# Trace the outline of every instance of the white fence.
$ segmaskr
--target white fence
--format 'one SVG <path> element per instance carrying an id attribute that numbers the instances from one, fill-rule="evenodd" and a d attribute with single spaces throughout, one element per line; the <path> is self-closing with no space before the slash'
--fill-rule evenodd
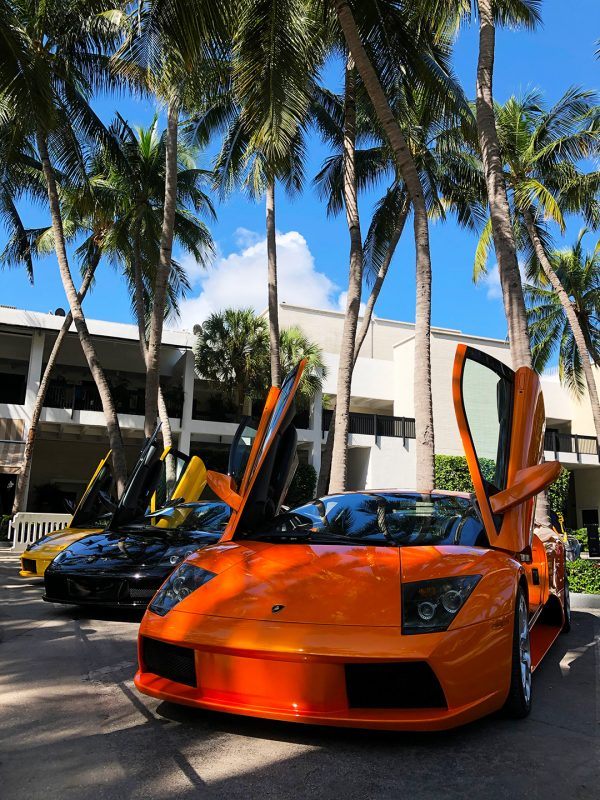
<path id="1" fill-rule="evenodd" d="M 67 527 L 72 517 L 70 514 L 56 514 L 25 512 L 16 513 L 9 525 L 8 536 L 12 543 L 11 551 L 16 552 L 23 552 L 29 544 L 33 543 L 50 532 Z"/>

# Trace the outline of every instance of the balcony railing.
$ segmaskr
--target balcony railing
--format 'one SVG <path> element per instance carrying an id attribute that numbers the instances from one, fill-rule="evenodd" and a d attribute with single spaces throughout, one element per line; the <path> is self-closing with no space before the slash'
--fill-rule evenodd
<path id="1" fill-rule="evenodd" d="M 561 453 L 574 453 L 578 458 L 582 455 L 588 455 L 600 457 L 596 438 L 591 436 L 584 436 L 561 433 L 554 431 L 546 431 L 544 445 L 545 451 L 552 451 L 556 454 Z"/>
<path id="2" fill-rule="evenodd" d="M 89 411 L 103 411 L 100 398 L 95 388 L 67 383 L 50 385 L 48 389 L 44 403 L 44 407 Z M 144 416 L 145 410 L 144 388 L 137 388 L 124 391 L 113 390 L 113 399 L 118 413 Z M 165 391 L 165 401 L 170 418 L 180 418 L 182 411 L 182 400 L 178 397 L 172 397 Z"/>
<path id="3" fill-rule="evenodd" d="M 349 433 L 370 435 L 376 437 L 381 436 L 408 439 L 416 439 L 414 418 L 398 417 L 386 415 L 369 414 L 354 412 L 350 412 Z M 323 410 L 323 432 L 328 430 L 334 413 L 330 410 Z"/>

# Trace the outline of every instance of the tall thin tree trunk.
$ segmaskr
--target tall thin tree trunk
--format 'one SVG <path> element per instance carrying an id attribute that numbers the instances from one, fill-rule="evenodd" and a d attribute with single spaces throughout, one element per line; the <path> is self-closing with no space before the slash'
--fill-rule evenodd
<path id="1" fill-rule="evenodd" d="M 504 303 L 512 361 L 515 369 L 521 366 L 531 367 L 532 363 L 525 305 L 503 170 L 502 157 L 496 127 L 493 96 L 493 73 L 495 49 L 495 29 L 492 11 L 492 0 L 478 0 L 479 18 L 479 46 L 476 93 L 476 116 L 479 141 L 487 190 L 493 237 Z"/>
<path id="2" fill-rule="evenodd" d="M 64 320 L 51 351 L 38 389 L 25 444 L 22 469 L 17 479 L 12 511 L 15 514 L 25 509 L 32 465 L 32 461 L 39 423 L 52 373 L 63 342 L 66 337 L 73 320 L 73 314 L 69 311 Z M 97 250 L 87 269 L 77 296 L 81 304 L 92 282 L 94 274 L 100 260 L 100 251 Z"/>
<path id="3" fill-rule="evenodd" d="M 407 198 L 403 205 L 385 255 L 374 282 L 369 295 L 361 325 L 357 333 L 354 354 L 354 365 L 355 365 L 372 320 L 373 311 L 389 269 L 394 254 L 398 243 L 402 235 L 406 221 L 410 208 L 410 202 Z"/>
<path id="4" fill-rule="evenodd" d="M 177 163 L 179 104 L 175 101 L 171 101 L 168 108 L 165 141 L 165 195 L 159 257 L 153 294 L 149 336 L 146 378 L 144 431 L 147 438 L 153 432 L 158 414 L 158 401 L 160 377 L 160 353 L 169 279 L 171 269 L 174 229 L 177 195 Z"/>
<path id="5" fill-rule="evenodd" d="M 348 54 L 345 71 L 343 165 L 344 201 L 350 242 L 348 286 L 346 308 L 339 359 L 335 415 L 333 419 L 334 435 L 330 484 L 330 492 L 346 491 L 347 485 L 348 438 L 351 388 L 354 350 L 362 290 L 363 260 L 363 253 L 358 204 L 358 188 L 356 172 L 356 72 L 353 56 Z"/>
<path id="6" fill-rule="evenodd" d="M 140 348 L 144 364 L 147 370 L 148 360 L 148 350 L 145 325 L 145 314 L 144 293 L 142 277 L 141 263 L 139 253 L 139 246 L 136 238 L 134 242 L 134 299 L 138 329 Z M 165 448 L 173 446 L 173 440 L 169 417 L 161 387 L 159 383 L 158 396 L 158 414 L 161 421 L 161 431 L 163 442 Z"/>
<path id="7" fill-rule="evenodd" d="M 401 210 L 394 232 L 389 243 L 388 248 L 370 292 L 361 324 L 357 331 L 354 349 L 353 365 L 354 369 L 372 320 L 374 309 L 398 243 L 402 234 L 410 208 L 410 203 L 407 199 Z M 332 419 L 322 454 L 317 486 L 317 496 L 322 496 L 328 491 L 330 478 L 335 434 L 335 407 L 334 405 Z"/>
<path id="8" fill-rule="evenodd" d="M 431 350 L 430 333 L 431 311 L 431 265 L 427 211 L 419 175 L 412 155 L 387 99 L 379 79 L 362 43 L 348 0 L 333 0 L 344 36 L 375 111 L 393 150 L 396 162 L 405 184 L 413 206 L 416 255 L 415 367 L 414 374 L 414 394 L 416 438 L 416 487 L 427 492 L 434 488 L 434 454 L 435 450 L 431 380 Z"/>
<path id="9" fill-rule="evenodd" d="M 44 176 L 47 187 L 57 259 L 63 285 L 83 352 L 98 390 L 104 414 L 112 456 L 113 468 L 118 496 L 122 493 L 125 484 L 127 473 L 124 449 L 118 418 L 109 385 L 98 358 L 95 346 L 89 333 L 77 291 L 73 282 L 67 257 L 58 189 L 54 172 L 49 155 L 45 136 L 37 131 L 36 139 Z"/>
<path id="10" fill-rule="evenodd" d="M 267 245 L 268 277 L 268 304 L 271 374 L 271 384 L 278 387 L 281 383 L 281 367 L 280 358 L 278 306 L 278 284 L 276 238 L 275 201 L 275 179 L 271 176 L 268 181 L 266 195 L 266 223 Z"/>
<path id="11" fill-rule="evenodd" d="M 600 448 L 600 405 L 597 387 L 584 334 L 575 309 L 557 274 L 552 267 L 535 227 L 533 213 L 528 209 L 523 212 L 525 222 L 534 251 L 545 275 L 558 297 L 568 320 L 581 361 L 589 396 L 595 428 L 598 447 Z"/>

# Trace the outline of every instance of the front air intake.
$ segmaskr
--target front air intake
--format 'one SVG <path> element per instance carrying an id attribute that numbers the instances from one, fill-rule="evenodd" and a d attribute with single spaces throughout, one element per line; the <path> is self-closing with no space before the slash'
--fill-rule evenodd
<path id="1" fill-rule="evenodd" d="M 141 649 L 143 670 L 175 682 L 197 688 L 194 653 L 193 649 L 178 646 L 143 636 Z"/>
<path id="2" fill-rule="evenodd" d="M 354 663 L 345 665 L 346 688 L 349 708 L 405 709 L 418 708 L 446 708 L 447 704 L 442 688 L 434 672 L 426 662 L 399 662 L 394 663 Z"/>

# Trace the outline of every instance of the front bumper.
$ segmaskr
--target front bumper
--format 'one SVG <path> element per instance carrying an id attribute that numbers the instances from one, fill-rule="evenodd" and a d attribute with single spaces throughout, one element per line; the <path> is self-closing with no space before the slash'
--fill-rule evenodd
<path id="1" fill-rule="evenodd" d="M 88 605 L 111 608 L 145 608 L 165 579 L 165 574 L 146 576 L 130 573 L 121 574 L 71 573 L 50 569 L 45 574 L 45 592 L 43 598 L 46 602 L 76 605 Z"/>
<path id="2" fill-rule="evenodd" d="M 26 578 L 42 578 L 45 571 L 52 561 L 53 557 L 47 558 L 43 558 L 37 557 L 35 553 L 25 551 L 22 555 L 20 561 L 20 565 L 19 576 Z"/>
<path id="3" fill-rule="evenodd" d="M 139 667 L 134 684 L 142 692 L 153 697 L 190 706 L 262 718 L 324 725 L 401 730 L 441 730 L 464 724 L 501 708 L 508 694 L 512 643 L 512 617 L 503 617 L 440 633 L 402 636 L 397 628 L 378 627 L 314 625 L 241 620 L 196 615 L 173 610 L 164 618 L 147 612 L 140 629 Z M 380 703 L 376 708 L 360 707 L 350 702 L 347 665 L 402 665 L 406 663 L 427 665 L 443 690 L 444 707 L 386 707 Z M 144 637 L 192 649 L 196 685 L 188 685 L 148 670 L 144 662 Z"/>

